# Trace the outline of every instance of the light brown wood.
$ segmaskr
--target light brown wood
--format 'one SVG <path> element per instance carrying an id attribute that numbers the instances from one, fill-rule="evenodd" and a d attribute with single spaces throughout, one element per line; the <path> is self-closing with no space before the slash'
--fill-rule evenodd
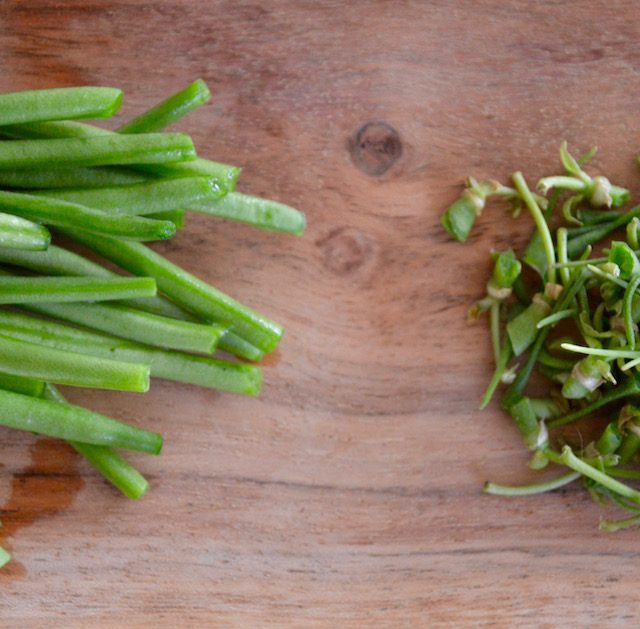
<path id="1" fill-rule="evenodd" d="M 515 223 L 498 209 L 485 212 L 468 246 L 456 246 L 443 234 L 437 219 L 467 174 L 503 178 L 519 167 L 531 180 L 557 169 L 557 147 L 563 138 L 578 149 L 600 146 L 594 165 L 638 193 L 636 166 L 640 64 L 638 9 L 635 2 L 194 2 L 31 2 L 0 3 L 0 90 L 87 84 L 116 85 L 127 91 L 122 117 L 130 116 L 199 76 L 208 81 L 215 98 L 183 124 L 204 156 L 245 166 L 240 189 L 284 201 L 307 211 L 309 228 L 298 240 L 193 216 L 183 234 L 157 249 L 234 296 L 286 325 L 282 348 L 266 361 L 264 395 L 252 400 L 160 382 L 148 396 L 72 391 L 73 401 L 164 432 L 167 444 L 161 458 L 131 457 L 151 481 L 151 493 L 138 503 L 124 500 L 62 444 L 0 429 L 0 542 L 10 547 L 16 561 L 0 575 L 0 626 L 354 626 L 609 626 L 638 623 L 637 529 L 609 536 L 596 529 L 600 510 L 579 486 L 541 497 L 508 501 L 481 494 L 484 479 L 515 483 L 532 478 L 520 440 L 496 404 L 481 415 L 476 409 L 491 368 L 486 327 L 465 324 L 465 309 L 481 293 L 489 271 L 488 249 L 523 243 L 532 226 L 526 217 Z"/>

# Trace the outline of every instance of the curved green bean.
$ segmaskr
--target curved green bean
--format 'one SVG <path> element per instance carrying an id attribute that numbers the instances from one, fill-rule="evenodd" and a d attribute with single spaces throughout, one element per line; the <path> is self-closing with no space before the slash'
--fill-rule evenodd
<path id="1" fill-rule="evenodd" d="M 15 216 L 10 214 L 0 213 L 0 248 L 6 247 L 7 248 L 34 251 L 46 250 L 49 245 L 51 240 L 51 236 L 48 230 L 42 226 L 20 217 Z"/>

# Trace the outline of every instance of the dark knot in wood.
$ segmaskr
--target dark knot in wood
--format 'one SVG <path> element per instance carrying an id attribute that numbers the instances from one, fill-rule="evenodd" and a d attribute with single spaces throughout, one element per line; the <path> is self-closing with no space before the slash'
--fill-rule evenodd
<path id="1" fill-rule="evenodd" d="M 367 175 L 374 177 L 384 175 L 402 154 L 402 143 L 398 132 L 387 123 L 378 121 L 364 124 L 349 141 L 349 150 L 354 164 Z"/>

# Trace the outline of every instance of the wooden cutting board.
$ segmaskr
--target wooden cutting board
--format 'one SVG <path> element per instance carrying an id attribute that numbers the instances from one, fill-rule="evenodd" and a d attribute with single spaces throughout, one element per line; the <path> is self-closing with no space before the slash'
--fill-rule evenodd
<path id="1" fill-rule="evenodd" d="M 498 207 L 485 212 L 466 247 L 451 243 L 438 225 L 439 212 L 455 198 L 465 175 L 506 179 L 518 168 L 531 180 L 558 170 L 557 147 L 564 138 L 579 152 L 596 143 L 601 150 L 592 165 L 637 194 L 638 106 L 640 99 L 640 23 L 636 2 L 210 2 L 190 0 L 146 2 L 0 2 L 0 90 L 93 84 L 121 86 L 127 94 L 120 121 L 201 76 L 210 84 L 214 100 L 183 123 L 204 156 L 244 166 L 240 190 L 281 200 L 306 211 L 309 225 L 304 238 L 285 237 L 194 215 L 178 238 L 157 248 L 173 260 L 287 327 L 280 350 L 264 362 L 264 394 L 254 400 L 158 381 L 149 396 L 70 391 L 73 401 L 162 432 L 167 441 L 162 457 L 130 457 L 151 481 L 151 491 L 140 503 L 124 500 L 62 443 L 0 429 L 0 541 L 16 558 L 0 576 L 0 626 L 353 626 L 599 626 L 637 623 L 639 531 L 603 534 L 596 528 L 601 511 L 578 485 L 542 497 L 512 500 L 487 497 L 481 491 L 483 480 L 516 483 L 532 479 L 518 435 L 496 404 L 480 415 L 476 408 L 492 367 L 486 325 L 467 326 L 465 310 L 484 290 L 491 247 L 521 246 L 533 227 L 527 217 L 514 222 Z"/>

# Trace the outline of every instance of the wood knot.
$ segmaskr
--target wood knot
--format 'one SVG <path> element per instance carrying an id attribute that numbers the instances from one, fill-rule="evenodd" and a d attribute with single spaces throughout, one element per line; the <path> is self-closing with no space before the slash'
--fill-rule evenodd
<path id="1" fill-rule="evenodd" d="M 349 150 L 354 164 L 368 176 L 382 176 L 395 163 L 402 153 L 402 143 L 399 135 L 395 129 L 385 122 L 369 122 L 362 126 L 349 141 Z"/>
<path id="2" fill-rule="evenodd" d="M 343 227 L 332 230 L 329 234 L 317 241 L 317 245 L 322 248 L 324 265 L 338 275 L 347 275 L 362 266 L 372 253 L 372 246 L 366 236 L 361 232 L 352 228 Z"/>

